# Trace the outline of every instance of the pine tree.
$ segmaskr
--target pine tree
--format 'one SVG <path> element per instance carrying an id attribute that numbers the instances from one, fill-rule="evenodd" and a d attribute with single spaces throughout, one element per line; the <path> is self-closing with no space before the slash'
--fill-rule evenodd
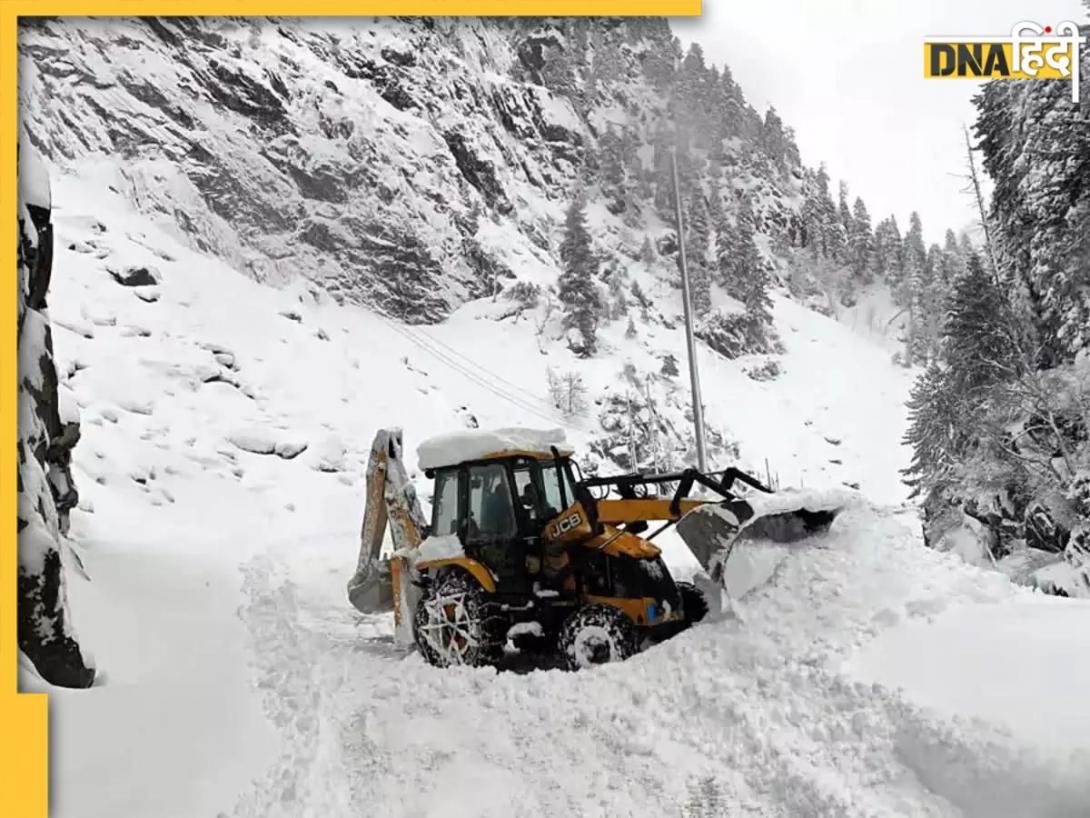
<path id="1" fill-rule="evenodd" d="M 1018 367 L 1018 349 L 1013 324 L 1013 312 L 1010 304 L 992 276 L 985 272 L 981 259 L 975 253 L 969 256 L 964 274 L 954 281 L 943 333 L 943 357 L 949 367 L 951 389 L 969 401 L 978 400 L 980 390 L 1015 374 Z"/>
<path id="2" fill-rule="evenodd" d="M 942 337 L 942 366 L 934 359 L 916 382 L 908 403 L 910 425 L 904 441 L 913 447 L 912 464 L 903 473 L 914 495 L 935 496 L 944 492 L 955 477 L 959 464 L 978 443 L 982 432 L 979 421 L 992 402 L 991 389 L 1017 373 L 1018 352 L 1010 330 L 1011 310 L 1005 296 L 984 268 L 978 256 L 972 253 L 967 261 L 965 272 L 954 281 Z"/>
<path id="3" fill-rule="evenodd" d="M 565 327 L 577 330 L 582 339 L 572 347 L 583 357 L 593 356 L 597 345 L 596 333 L 599 314 L 602 308 L 600 296 L 594 280 L 597 272 L 597 261 L 593 252 L 590 235 L 586 225 L 585 200 L 581 192 L 572 201 L 567 211 L 565 222 L 565 234 L 559 250 L 562 263 L 562 272 L 558 281 L 558 298 L 563 306 Z"/>
<path id="4" fill-rule="evenodd" d="M 986 85 L 975 101 L 979 111 L 975 130 L 984 159 L 983 166 L 994 183 L 990 216 L 1001 274 L 1033 328 L 1042 367 L 1071 360 L 1090 343 L 1090 238 L 1090 135 L 1084 110 L 1081 114 L 1059 83 L 999 83 Z M 1090 72 L 1090 50 L 1082 49 L 1083 70 Z"/>
<path id="5" fill-rule="evenodd" d="M 925 322 L 926 312 L 924 305 L 928 283 L 927 276 L 926 254 L 922 234 L 922 224 L 918 213 L 912 212 L 910 219 L 910 229 L 905 236 L 903 248 L 904 271 L 899 302 L 908 306 L 908 336 L 906 340 L 905 364 L 910 366 L 919 361 L 926 359 L 927 348 Z"/>
<path id="6" fill-rule="evenodd" d="M 696 316 L 701 317 L 707 314 L 711 308 L 709 260 L 710 234 L 707 210 L 702 189 L 696 186 L 689 201 L 686 245 L 691 303 Z"/>
<path id="7" fill-rule="evenodd" d="M 719 227 L 723 222 L 725 217 L 725 212 L 722 197 L 717 188 L 713 186 L 712 191 L 708 199 L 708 224 L 710 229 L 717 231 Z"/>
<path id="8" fill-rule="evenodd" d="M 844 229 L 846 234 L 850 235 L 852 228 L 852 214 L 848 202 L 848 188 L 846 183 L 842 180 L 839 184 L 838 189 L 838 215 L 840 224 Z"/>
<path id="9" fill-rule="evenodd" d="M 807 174 L 805 186 L 803 209 L 802 213 L 806 238 L 804 246 L 811 246 L 817 254 L 824 258 L 835 259 L 841 258 L 846 244 L 846 232 L 829 191 L 829 178 L 824 165 L 820 165 L 817 171 Z"/>
<path id="10" fill-rule="evenodd" d="M 614 215 L 618 215 L 625 211 L 627 203 L 625 170 L 623 156 L 623 145 L 621 139 L 610 125 L 599 140 L 599 185 L 608 210 Z"/>
<path id="11" fill-rule="evenodd" d="M 609 270 L 607 279 L 609 294 L 609 319 L 617 320 L 627 315 L 627 303 L 625 283 L 625 275 L 617 263 L 613 262 Z"/>
<path id="12" fill-rule="evenodd" d="M 635 228 L 640 224 L 642 211 L 641 200 L 651 197 L 651 190 L 646 184 L 644 171 L 639 152 L 639 137 L 631 128 L 624 128 L 621 139 L 621 151 L 624 180 L 624 221 L 627 226 Z"/>
<path id="13" fill-rule="evenodd" d="M 930 361 L 938 354 L 944 319 L 943 313 L 946 303 L 950 281 L 950 263 L 946 253 L 936 244 L 932 244 L 926 255 L 924 280 L 926 284 L 920 298 L 922 313 L 921 324 L 923 359 Z"/>
<path id="14" fill-rule="evenodd" d="M 853 207 L 850 224 L 849 239 L 849 262 L 854 277 L 859 280 L 868 283 L 873 279 L 874 260 L 875 250 L 870 218 L 862 198 L 856 197 Z"/>
<path id="15" fill-rule="evenodd" d="M 967 262 L 967 260 L 975 251 L 972 241 L 967 233 L 963 231 L 958 238 L 958 242 L 961 253 L 963 264 Z"/>
<path id="16" fill-rule="evenodd" d="M 645 266 L 650 267 L 656 262 L 656 255 L 654 247 L 649 237 L 645 236 L 644 240 L 641 247 L 640 256 L 640 260 Z"/>
<path id="17" fill-rule="evenodd" d="M 914 385 L 907 403 L 909 425 L 903 441 L 913 450 L 911 463 L 902 473 L 912 490 L 910 496 L 929 495 L 939 490 L 952 474 L 957 453 L 950 446 L 958 420 L 959 411 L 956 404 L 956 393 L 949 384 L 944 369 L 934 360 L 919 377 Z"/>
<path id="18" fill-rule="evenodd" d="M 904 277 L 903 264 L 903 241 L 895 217 L 891 216 L 879 223 L 875 230 L 874 236 L 875 250 L 875 270 L 878 277 L 885 280 L 896 297 L 900 291 L 900 287 Z"/>
<path id="19" fill-rule="evenodd" d="M 796 158 L 797 152 L 790 134 L 784 127 L 782 120 L 774 108 L 770 106 L 765 114 L 760 141 L 761 147 L 776 167 L 782 170 L 786 170 L 797 163 Z"/>
<path id="20" fill-rule="evenodd" d="M 672 223 L 675 219 L 674 210 L 674 184 L 673 184 L 670 136 L 665 127 L 660 127 L 655 130 L 653 138 L 653 168 L 652 173 L 654 192 L 654 202 L 655 210 L 662 219 L 668 223 Z"/>
<path id="21" fill-rule="evenodd" d="M 710 78 L 701 46 L 694 41 L 690 46 L 681 64 L 672 99 L 673 118 L 679 130 L 691 134 L 696 140 L 696 147 L 706 149 L 709 143 L 710 129 L 704 117 L 710 106 Z"/>
<path id="22" fill-rule="evenodd" d="M 748 314 L 762 324 L 771 324 L 771 302 L 768 292 L 769 281 L 766 267 L 754 240 L 754 220 L 749 199 L 745 196 L 741 202 L 734 226 L 725 224 L 721 230 L 717 249 L 718 255 L 717 261 L 721 280 L 729 295 L 743 303 Z"/>

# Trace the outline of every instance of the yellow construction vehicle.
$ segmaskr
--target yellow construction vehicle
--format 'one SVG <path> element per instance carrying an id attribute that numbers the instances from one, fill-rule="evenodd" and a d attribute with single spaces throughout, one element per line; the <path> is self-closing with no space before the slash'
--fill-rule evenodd
<path id="1" fill-rule="evenodd" d="M 417 645 L 424 657 L 436 666 L 490 664 L 500 659 L 509 636 L 516 645 L 559 652 L 563 664 L 572 669 L 628 658 L 645 643 L 672 636 L 704 617 L 709 603 L 697 585 L 675 581 L 651 539 L 673 523 L 713 583 L 720 582 L 727 555 L 742 533 L 783 542 L 804 537 L 827 528 L 838 510 L 833 506 L 807 508 L 787 503 L 764 503 L 769 513 L 761 514 L 735 487 L 740 483 L 763 495 L 774 496 L 768 487 L 736 468 L 707 475 L 691 469 L 672 474 L 633 474 L 583 479 L 560 430 L 545 432 L 517 429 L 457 433 L 425 441 L 418 450 L 421 470 L 434 482 L 431 523 L 426 524 L 402 458 L 401 430 L 380 430 L 373 443 L 367 475 L 367 494 L 358 567 L 347 589 L 351 603 L 366 614 L 393 609 L 396 639 Z M 380 557 L 388 523 L 394 552 L 385 560 Z M 712 498 L 691 496 L 698 485 Z M 651 522 L 662 522 L 654 533 L 644 536 Z"/>

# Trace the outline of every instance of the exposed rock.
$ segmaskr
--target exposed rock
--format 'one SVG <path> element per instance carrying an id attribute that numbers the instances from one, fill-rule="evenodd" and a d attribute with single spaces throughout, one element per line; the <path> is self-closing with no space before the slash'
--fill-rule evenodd
<path id="1" fill-rule="evenodd" d="M 1055 519 L 1055 515 L 1042 503 L 1034 503 L 1026 509 L 1024 517 L 1024 532 L 1026 545 L 1031 548 L 1056 553 L 1062 553 L 1067 545 L 1071 532 Z"/>
<path id="2" fill-rule="evenodd" d="M 162 280 L 161 275 L 156 268 L 147 266 L 128 266 L 120 270 L 110 267 L 106 268 L 115 281 L 124 286 L 133 287 L 150 286 L 159 284 Z"/>
<path id="3" fill-rule="evenodd" d="M 308 446 L 307 442 L 297 441 L 288 442 L 283 441 L 277 443 L 274 449 L 274 453 L 279 457 L 286 460 L 293 459 L 306 450 Z"/>
<path id="4" fill-rule="evenodd" d="M 696 328 L 695 335 L 706 343 L 714 350 L 730 360 L 746 354 L 758 353 L 762 354 L 782 352 L 782 348 L 774 329 L 748 313 L 727 313 L 717 310 L 705 318 Z"/>
<path id="5" fill-rule="evenodd" d="M 481 159 L 463 132 L 447 132 L 443 136 L 461 174 L 482 196 L 489 206 L 502 213 L 509 212 L 511 208 L 504 191 L 497 178 L 494 165 L 486 160 Z"/>
<path id="6" fill-rule="evenodd" d="M 19 647 L 46 681 L 59 686 L 82 688 L 93 684 L 96 668 L 82 652 L 70 618 L 61 552 L 63 532 L 67 530 L 69 513 L 80 501 L 71 473 L 71 452 L 79 438 L 79 419 L 73 403 L 61 401 L 54 361 L 52 335 L 45 304 L 52 267 L 51 201 L 48 178 L 43 165 L 26 139 L 19 139 L 19 182 L 17 266 L 18 286 L 18 478 L 17 528 L 18 532 L 17 625 Z"/>
<path id="7" fill-rule="evenodd" d="M 270 455 L 275 453 L 277 444 L 273 438 L 261 432 L 250 430 L 240 430 L 227 436 L 228 442 L 241 450 L 255 454 Z"/>
<path id="8" fill-rule="evenodd" d="M 749 368 L 745 370 L 747 376 L 752 379 L 758 381 L 769 381 L 774 380 L 780 376 L 783 370 L 778 361 L 774 359 L 770 359 L 758 366 Z"/>

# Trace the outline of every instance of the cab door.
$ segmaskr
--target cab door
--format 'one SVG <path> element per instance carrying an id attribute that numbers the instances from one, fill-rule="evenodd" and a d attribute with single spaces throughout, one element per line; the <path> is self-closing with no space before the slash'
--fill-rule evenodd
<path id="1" fill-rule="evenodd" d="M 523 547 L 520 539 L 508 462 L 490 462 L 467 466 L 466 512 L 462 537 L 468 555 L 484 563 L 497 576 L 499 592 L 523 592 L 526 587 L 526 571 Z"/>

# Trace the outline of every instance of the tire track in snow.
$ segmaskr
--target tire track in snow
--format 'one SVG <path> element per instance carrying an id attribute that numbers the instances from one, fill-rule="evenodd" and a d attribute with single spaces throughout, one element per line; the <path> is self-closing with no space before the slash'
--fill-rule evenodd
<path id="1" fill-rule="evenodd" d="M 240 566 L 246 603 L 238 612 L 249 630 L 257 689 L 262 696 L 266 714 L 281 732 L 283 740 L 279 759 L 263 778 L 253 783 L 250 793 L 241 799 L 233 813 L 240 818 L 264 816 L 298 816 L 315 814 L 309 805 L 317 798 L 313 773 L 321 751 L 324 687 L 316 677 L 318 641 L 300 628 L 298 620 L 299 609 L 295 584 L 284 576 L 283 567 L 268 554 L 261 554 Z"/>

